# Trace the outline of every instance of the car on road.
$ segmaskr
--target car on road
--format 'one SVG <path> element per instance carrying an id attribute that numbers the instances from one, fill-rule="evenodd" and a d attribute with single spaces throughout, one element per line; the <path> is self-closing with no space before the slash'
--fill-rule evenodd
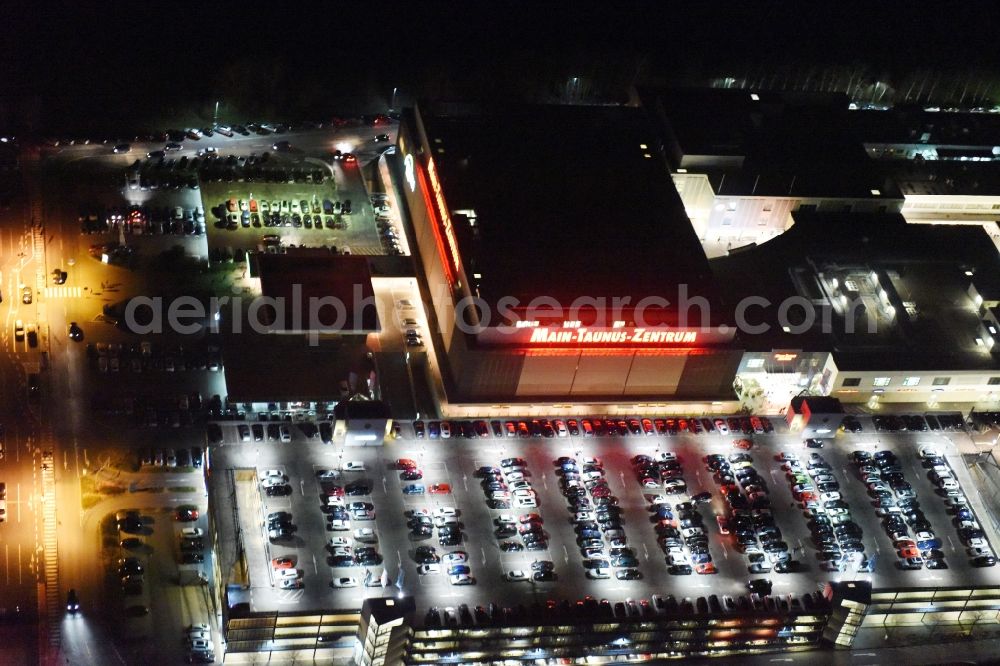
<path id="1" fill-rule="evenodd" d="M 451 494 L 451 488 L 449 484 L 445 483 L 440 483 L 438 484 L 434 484 L 429 487 L 428 492 L 431 494 Z"/>
<path id="2" fill-rule="evenodd" d="M 364 462 L 360 461 L 347 461 L 342 464 L 342 470 L 346 472 L 354 472 L 365 471 L 365 466 Z"/>
<path id="3" fill-rule="evenodd" d="M 358 586 L 358 579 L 351 577 L 339 577 L 333 579 L 330 585 L 334 588 L 352 588 Z"/>
<path id="4" fill-rule="evenodd" d="M 355 540 L 362 542 L 373 542 L 377 541 L 377 536 L 373 528 L 359 528 L 354 531 L 353 535 Z"/>
<path id="5" fill-rule="evenodd" d="M 176 521 L 183 522 L 193 522 L 199 519 L 199 512 L 195 506 L 183 506 L 176 509 L 174 517 Z"/>
<path id="6" fill-rule="evenodd" d="M 476 583 L 476 579 L 469 574 L 463 573 L 464 574 L 449 575 L 449 581 L 451 585 L 459 586 L 464 585 L 473 585 Z"/>
<path id="7" fill-rule="evenodd" d="M 616 569 L 615 574 L 615 578 L 619 580 L 637 580 L 642 578 L 642 574 L 638 569 L 629 567 L 629 568 Z"/>
<path id="8" fill-rule="evenodd" d="M 275 570 L 290 570 L 294 571 L 295 565 L 294 559 L 286 556 L 287 557 L 281 557 L 273 558 L 271 562 L 272 568 Z"/>
<path id="9" fill-rule="evenodd" d="M 468 554 L 463 551 L 452 551 L 443 555 L 441 559 L 442 562 L 449 565 L 456 565 L 468 562 Z"/>

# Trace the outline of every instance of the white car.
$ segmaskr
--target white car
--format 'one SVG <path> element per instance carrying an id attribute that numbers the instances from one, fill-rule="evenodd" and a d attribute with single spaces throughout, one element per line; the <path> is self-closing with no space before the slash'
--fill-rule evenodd
<path id="1" fill-rule="evenodd" d="M 967 544 L 966 544 L 968 548 L 976 548 L 987 549 L 989 546 L 987 542 L 984 538 L 980 537 L 976 537 L 969 540 Z"/>
<path id="2" fill-rule="evenodd" d="M 442 421 L 440 424 L 440 437 L 443 439 L 447 439 L 451 437 L 451 430 L 449 422 Z"/>
<path id="3" fill-rule="evenodd" d="M 296 569 L 291 568 L 287 569 L 283 569 L 275 570 L 274 573 L 275 577 L 279 579 L 294 579 L 300 577 L 300 572 Z"/>
<path id="4" fill-rule="evenodd" d="M 364 462 L 360 461 L 347 461 L 342 464 L 342 470 L 348 472 L 365 471 L 365 466 Z"/>
<path id="5" fill-rule="evenodd" d="M 529 576 L 525 571 L 521 570 L 512 570 L 505 573 L 504 576 L 505 580 L 510 581 L 529 581 Z"/>
<path id="6" fill-rule="evenodd" d="M 342 577 L 333 579 L 331 583 L 332 587 L 337 588 L 352 588 L 358 586 L 358 579 L 351 577 Z"/>
<path id="7" fill-rule="evenodd" d="M 604 568 L 596 568 L 594 569 L 587 569 L 585 573 L 588 579 L 594 579 L 601 580 L 610 578 L 610 569 Z"/>
<path id="8" fill-rule="evenodd" d="M 525 478 L 524 473 L 518 470 L 514 470 L 509 472 L 505 474 L 506 481 L 509 483 L 517 481 L 518 482 L 524 482 Z"/>
<path id="9" fill-rule="evenodd" d="M 604 476 L 603 472 L 594 470 L 595 471 L 591 471 L 585 472 L 581 475 L 584 481 L 600 479 Z"/>
<path id="10" fill-rule="evenodd" d="M 332 548 L 337 548 L 346 547 L 350 545 L 349 540 L 345 537 L 331 537 L 328 542 L 328 545 Z"/>
<path id="11" fill-rule="evenodd" d="M 431 514 L 430 510 L 426 508 L 418 508 L 407 511 L 407 515 L 412 517 L 425 516 L 429 517 Z"/>
<path id="12" fill-rule="evenodd" d="M 201 651 L 209 651 L 212 647 L 212 643 L 208 640 L 197 638 L 199 639 L 189 639 L 188 643 L 190 650 Z"/>
<path id="13" fill-rule="evenodd" d="M 331 521 L 330 521 L 328 526 L 331 531 L 350 531 L 350 525 L 349 521 L 340 519 L 336 519 Z"/>
<path id="14" fill-rule="evenodd" d="M 441 568 L 440 564 L 436 563 L 430 563 L 426 564 L 423 564 L 418 567 L 418 574 L 421 575 L 437 574 L 441 572 Z"/>
<path id="15" fill-rule="evenodd" d="M 325 480 L 334 480 L 340 478 L 341 474 L 339 471 L 330 469 L 324 469 L 318 471 L 316 475 L 318 479 Z"/>
<path id="16" fill-rule="evenodd" d="M 301 589 L 304 585 L 303 581 L 299 578 L 286 577 L 279 580 L 279 587 L 282 589 Z"/>
<path id="17" fill-rule="evenodd" d="M 682 552 L 683 553 L 671 553 L 668 557 L 668 564 L 672 566 L 675 565 L 686 565 L 690 564 L 690 560 L 686 554 Z"/>
<path id="18" fill-rule="evenodd" d="M 352 557 L 354 552 L 350 546 L 340 546 L 338 547 L 334 547 L 331 554 L 335 557 L 339 556 L 343 556 Z"/>
<path id="19" fill-rule="evenodd" d="M 457 516 L 460 512 L 454 507 L 439 507 L 434 510 L 434 514 L 438 516 Z"/>
<path id="20" fill-rule="evenodd" d="M 576 513 L 574 517 L 574 522 L 589 522 L 595 520 L 595 516 L 594 512 L 590 511 L 582 511 Z"/>
<path id="21" fill-rule="evenodd" d="M 181 536 L 184 538 L 198 538 L 203 536 L 204 532 L 201 528 L 195 527 L 187 527 L 181 529 Z"/>
<path id="22" fill-rule="evenodd" d="M 285 479 L 278 477 L 272 477 L 274 476 L 265 478 L 261 482 L 261 486 L 266 489 L 267 488 L 286 485 Z"/>
<path id="23" fill-rule="evenodd" d="M 452 575 L 448 578 L 451 585 L 472 585 L 476 583 L 475 578 L 467 574 L 460 574 L 456 575 Z"/>
<path id="24" fill-rule="evenodd" d="M 528 488 L 521 488 L 513 491 L 512 495 L 516 498 L 535 498 L 535 490 Z"/>
<path id="25" fill-rule="evenodd" d="M 501 524 L 512 523 L 516 523 L 517 521 L 516 517 L 512 514 L 508 513 L 502 513 L 494 519 L 494 524 L 498 525 Z"/>
<path id="26" fill-rule="evenodd" d="M 282 480 L 284 480 L 286 477 L 283 471 L 276 469 L 269 469 L 260 473 L 260 480 L 264 481 L 270 478 L 276 478 Z"/>
<path id="27" fill-rule="evenodd" d="M 677 460 L 677 455 L 673 452 L 660 452 L 657 457 L 657 461 L 664 462 Z"/>
<path id="28" fill-rule="evenodd" d="M 375 532 L 372 528 L 359 528 L 354 531 L 354 539 L 358 541 L 367 542 L 372 542 L 377 540 L 377 536 Z"/>
<path id="29" fill-rule="evenodd" d="M 681 530 L 681 533 L 684 538 L 687 538 L 698 535 L 703 535 L 705 532 L 703 528 L 699 527 L 689 527 Z"/>
<path id="30" fill-rule="evenodd" d="M 925 445 L 920 447 L 919 452 L 920 458 L 938 457 L 942 455 L 935 446 L 931 445 Z"/>
<path id="31" fill-rule="evenodd" d="M 841 495 L 838 491 L 822 492 L 820 496 L 822 501 L 835 501 L 841 499 Z"/>
<path id="32" fill-rule="evenodd" d="M 651 505 L 655 507 L 662 505 L 671 505 L 671 499 L 662 495 L 658 495 L 653 497 L 651 501 Z"/>
<path id="33" fill-rule="evenodd" d="M 518 508 L 533 508 L 538 506 L 537 500 L 534 496 L 524 497 L 514 497 L 515 507 Z"/>
<path id="34" fill-rule="evenodd" d="M 510 489 L 516 492 L 518 490 L 531 490 L 531 484 L 523 479 L 518 481 L 514 481 L 508 484 Z"/>
<path id="35" fill-rule="evenodd" d="M 592 465 L 598 467 L 603 467 L 603 464 L 600 458 L 594 457 L 588 457 L 583 459 L 582 464 L 585 465 Z"/>
<path id="36" fill-rule="evenodd" d="M 945 478 L 940 482 L 939 487 L 945 490 L 954 490 L 959 489 L 960 486 L 956 480 L 952 478 Z"/>
<path id="37" fill-rule="evenodd" d="M 442 563 L 449 565 L 463 564 L 468 562 L 468 554 L 462 551 L 452 551 L 454 552 L 445 553 L 441 559 Z"/>
<path id="38" fill-rule="evenodd" d="M 197 623 L 188 626 L 185 630 L 188 636 L 194 638 L 206 638 L 210 636 L 211 632 L 210 626 L 206 623 Z"/>
<path id="39" fill-rule="evenodd" d="M 436 527 L 441 527 L 447 525 L 459 525 L 459 519 L 454 516 L 435 516 L 433 522 Z"/>

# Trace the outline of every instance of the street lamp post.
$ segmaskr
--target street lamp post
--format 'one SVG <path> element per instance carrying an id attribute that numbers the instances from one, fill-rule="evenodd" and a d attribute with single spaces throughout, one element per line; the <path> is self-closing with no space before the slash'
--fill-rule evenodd
<path id="1" fill-rule="evenodd" d="M 395 105 L 397 92 L 398 88 L 394 86 L 392 94 L 390 107 L 390 111 L 394 111 L 395 109 Z"/>

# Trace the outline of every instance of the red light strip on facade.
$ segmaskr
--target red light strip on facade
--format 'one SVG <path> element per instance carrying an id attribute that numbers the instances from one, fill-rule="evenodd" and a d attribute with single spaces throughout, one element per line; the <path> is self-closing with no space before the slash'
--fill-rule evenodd
<path id="1" fill-rule="evenodd" d="M 445 276 L 449 284 L 454 288 L 455 282 L 455 272 L 452 267 L 442 234 L 442 226 L 437 213 L 437 209 L 431 198 L 430 189 L 427 183 L 427 178 L 422 168 L 416 168 L 421 192 L 428 214 L 432 218 L 431 223 L 432 230 L 440 257 Z"/>
<path id="2" fill-rule="evenodd" d="M 428 156 L 427 167 L 427 172 L 433 192 L 442 229 L 452 261 L 451 266 L 455 275 L 458 276 L 461 263 L 461 257 L 453 225 L 436 170 L 434 159 Z"/>

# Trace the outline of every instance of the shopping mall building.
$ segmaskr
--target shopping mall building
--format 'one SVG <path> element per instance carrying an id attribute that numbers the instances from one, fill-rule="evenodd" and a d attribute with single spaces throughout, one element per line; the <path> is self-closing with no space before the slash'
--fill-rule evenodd
<path id="1" fill-rule="evenodd" d="M 398 185 L 409 209 L 418 273 L 423 279 L 424 300 L 449 404 L 481 405 L 594 404 L 684 403 L 704 405 L 733 401 L 733 378 L 742 354 L 725 319 L 708 263 L 673 186 L 654 131 L 641 109 L 576 107 L 467 108 L 455 107 L 407 110 L 401 125 L 397 154 Z"/>
<path id="2" fill-rule="evenodd" d="M 660 91 L 643 97 L 650 108 L 548 107 L 483 108 L 464 105 L 422 104 L 404 113 L 393 163 L 396 195 L 407 207 L 413 251 L 448 413 L 684 412 L 777 411 L 799 392 L 835 396 L 846 402 L 884 402 L 993 404 L 1000 396 L 1000 365 L 994 352 L 1000 291 L 1000 254 L 982 220 L 968 225 L 918 225 L 903 217 L 897 165 L 877 164 L 862 140 L 877 131 L 867 125 L 852 134 L 854 118 L 832 98 L 734 100 L 736 90 L 719 97 Z M 709 236 L 735 226 L 768 230 L 740 247 L 719 253 Z M 727 140 L 717 135 L 726 122 L 745 129 Z M 812 117 L 819 107 L 828 130 L 819 132 Z M 753 307 L 752 297 L 768 299 L 770 309 Z M 695 118 L 698 103 L 705 107 L 699 130 Z M 801 319 L 802 308 L 811 308 L 811 321 Z M 825 166 L 808 162 L 828 154 Z M 751 105 L 771 103 L 758 113 Z"/>

